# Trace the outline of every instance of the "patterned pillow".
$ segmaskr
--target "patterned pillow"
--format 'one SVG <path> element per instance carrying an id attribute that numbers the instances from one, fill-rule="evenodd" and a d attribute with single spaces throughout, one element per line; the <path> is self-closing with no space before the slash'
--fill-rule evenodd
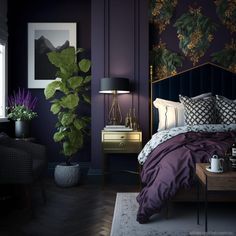
<path id="1" fill-rule="evenodd" d="M 162 99 L 160 98 L 156 98 L 153 102 L 154 108 L 155 106 L 158 110 L 159 118 L 158 131 L 160 131 L 175 127 L 184 126 L 184 107 L 182 103 L 169 100 Z M 191 98 L 195 100 L 198 99 L 207 98 L 211 96 L 212 96 L 211 92 L 207 93 L 204 93 L 194 97 Z"/>
<path id="2" fill-rule="evenodd" d="M 232 100 L 230 100 L 222 96 L 216 95 L 216 105 L 217 117 L 218 123 L 225 124 L 236 124 L 236 102 Z"/>
<path id="3" fill-rule="evenodd" d="M 194 100 L 188 97 L 179 95 L 179 98 L 181 103 L 183 103 L 184 107 L 185 124 L 188 125 L 210 124 L 212 124 L 216 123 L 215 114 L 215 98 L 213 97 L 206 98 L 204 99 L 200 99 Z"/>

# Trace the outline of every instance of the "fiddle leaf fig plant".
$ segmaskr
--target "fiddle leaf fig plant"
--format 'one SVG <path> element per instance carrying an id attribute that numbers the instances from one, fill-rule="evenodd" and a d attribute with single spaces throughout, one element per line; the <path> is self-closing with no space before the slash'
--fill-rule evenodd
<path id="1" fill-rule="evenodd" d="M 47 85 L 44 91 L 45 98 L 51 102 L 52 104 L 50 109 L 53 114 L 57 116 L 58 120 L 55 126 L 56 130 L 53 137 L 54 141 L 62 143 L 62 152 L 66 157 L 66 164 L 70 166 L 72 155 L 78 152 L 79 149 L 83 147 L 84 135 L 88 134 L 87 129 L 90 119 L 90 117 L 80 116 L 78 112 L 79 105 L 83 102 L 90 103 L 90 99 L 86 92 L 89 90 L 89 83 L 91 80 L 90 72 L 91 62 L 89 59 L 82 59 L 77 62 L 77 55 L 84 51 L 81 48 L 76 51 L 74 47 L 70 47 L 58 52 L 54 51 L 47 54 L 50 62 L 58 69 L 56 73 L 57 79 Z"/>

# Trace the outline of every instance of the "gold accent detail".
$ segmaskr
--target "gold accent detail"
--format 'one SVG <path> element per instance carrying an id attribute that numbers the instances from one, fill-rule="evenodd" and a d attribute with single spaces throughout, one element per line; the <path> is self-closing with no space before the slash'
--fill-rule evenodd
<path id="1" fill-rule="evenodd" d="M 176 69 L 177 65 L 176 66 L 173 59 L 168 62 L 172 65 L 171 67 L 166 64 L 160 63 L 157 64 L 154 69 L 154 73 L 159 79 L 165 78 L 165 77 L 174 75 L 177 73 Z M 167 52 L 172 53 L 170 54 L 175 55 L 175 57 L 181 57 L 176 53 L 171 51 L 166 48 L 166 43 L 162 42 L 162 40 L 160 40 L 158 44 L 153 46 L 152 52 L 155 53 L 153 52 L 157 53 L 158 57 L 162 57 L 164 58 Z M 153 70 L 151 71 L 150 72 L 150 76 L 153 76 Z"/>
<path id="2" fill-rule="evenodd" d="M 150 65 L 150 79 L 152 82 L 153 78 L 153 67 L 154 66 Z"/>
<path id="3" fill-rule="evenodd" d="M 114 91 L 113 93 L 112 104 L 110 109 L 109 112 L 108 116 L 109 124 L 115 125 L 123 123 L 122 122 L 122 116 L 120 107 L 118 101 L 117 95 L 117 91 Z"/>
<path id="4" fill-rule="evenodd" d="M 150 69 L 150 85 L 149 83 L 150 89 L 150 95 L 149 99 L 150 109 L 149 115 L 151 112 L 150 121 L 151 121 L 150 124 L 150 134 L 152 134 L 153 126 L 153 117 L 152 115 L 153 111 L 152 113 L 153 108 L 153 104 L 152 100 L 153 94 L 153 85 L 152 87 L 153 79 L 153 67 L 151 64 Z"/>
<path id="5" fill-rule="evenodd" d="M 231 34 L 235 33 L 236 31 L 235 18 L 236 4 L 236 0 L 224 0 L 228 2 L 226 4 L 227 6 L 225 10 L 224 14 L 221 14 L 221 11 L 218 12 L 218 16 L 222 22 L 229 30 Z M 220 0 L 215 0 L 215 6 L 216 4 L 217 8 L 221 8 L 221 4 L 224 4 L 224 1 Z"/>
<path id="6" fill-rule="evenodd" d="M 110 132 L 104 131 L 103 133 L 103 137 L 102 141 L 106 141 L 123 140 L 133 140 L 138 141 L 136 140 L 140 141 L 141 140 L 140 133 L 134 132 L 127 132 L 129 133 L 125 132 Z"/>
<path id="7" fill-rule="evenodd" d="M 202 66 L 209 64 L 217 67 L 229 72 L 233 73 L 232 71 L 227 68 L 221 66 L 217 64 L 210 62 L 205 62 L 205 63 L 198 65 L 182 71 L 177 73 L 178 74 L 172 75 L 174 76 L 169 76 L 162 79 L 155 79 L 150 83 L 157 83 L 164 80 L 174 77 L 189 71 Z"/>
<path id="8" fill-rule="evenodd" d="M 180 42 L 180 47 L 184 55 L 189 58 L 193 65 L 194 66 L 198 63 L 200 58 L 204 56 L 206 51 L 209 47 L 214 38 L 212 33 L 216 30 L 215 29 L 214 23 L 210 24 L 211 23 L 208 17 L 204 16 L 201 12 L 202 7 L 194 8 L 190 6 L 189 11 L 185 17 L 187 17 L 190 21 L 189 26 L 190 28 L 185 31 L 183 30 L 184 26 L 186 29 L 185 22 L 180 17 L 176 22 L 177 26 L 176 24 L 178 34 L 177 36 Z M 204 31 L 207 26 L 207 31 L 210 34 L 206 35 Z M 199 19 L 199 23 L 195 21 Z M 180 28 L 180 22 L 182 26 Z"/>
<path id="9" fill-rule="evenodd" d="M 139 153 L 142 149 L 142 133 L 141 131 L 133 132 L 104 131 L 104 129 L 101 133 L 102 137 L 102 144 L 103 152 L 106 153 Z"/>
<path id="10" fill-rule="evenodd" d="M 235 39 L 232 39 L 230 44 L 226 44 L 225 47 L 225 49 L 229 49 L 236 50 L 236 41 L 233 40 Z"/>
<path id="11" fill-rule="evenodd" d="M 169 8 L 166 7 L 167 1 L 167 0 L 156 0 L 155 6 L 152 10 L 151 13 L 154 18 L 154 22 L 157 26 L 159 30 L 159 34 L 161 34 L 165 29 L 168 24 L 170 24 L 170 20 L 172 16 L 168 15 L 163 15 L 167 9 L 170 10 L 170 6 Z M 178 2 L 177 0 L 168 0 L 170 3 L 173 8 L 175 8 Z M 163 16 L 160 16 L 161 15 Z"/>

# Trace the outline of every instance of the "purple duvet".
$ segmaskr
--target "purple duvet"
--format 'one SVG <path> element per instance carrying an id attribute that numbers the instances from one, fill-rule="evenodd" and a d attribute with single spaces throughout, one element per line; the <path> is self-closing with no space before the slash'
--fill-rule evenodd
<path id="1" fill-rule="evenodd" d="M 203 133 L 189 132 L 188 133 L 180 134 L 168 140 L 161 144 L 155 149 L 154 149 L 145 162 L 141 174 L 141 180 L 144 186 L 137 198 L 139 205 L 137 216 L 137 221 L 140 223 L 146 223 L 151 216 L 159 211 L 165 201 L 169 199 L 175 195 L 179 188 L 189 188 L 193 184 L 193 180 L 195 165 L 195 163 L 202 162 L 208 162 L 209 158 L 214 154 L 217 154 L 223 156 L 233 142 L 236 136 L 236 132 Z"/>

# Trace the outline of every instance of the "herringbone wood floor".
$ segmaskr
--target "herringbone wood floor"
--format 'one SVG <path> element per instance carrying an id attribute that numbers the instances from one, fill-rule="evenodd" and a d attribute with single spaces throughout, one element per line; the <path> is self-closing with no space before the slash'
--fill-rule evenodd
<path id="1" fill-rule="evenodd" d="M 105 236 L 110 234 L 110 232 L 116 195 L 117 192 L 131 192 L 138 191 L 138 185 L 114 185 L 108 184 L 103 187 L 102 185 L 82 184 L 76 187 L 66 189 L 57 187 L 54 183 L 52 179 L 46 181 L 47 204 L 44 206 L 41 198 L 39 189 L 35 187 L 33 191 L 34 218 L 30 218 L 29 211 L 22 209 L 17 210 L 17 206 L 12 206 L 11 203 L 5 206 L 5 212 L 0 213 L 1 214 L 0 233 L 1 236 L 80 236 Z"/>

